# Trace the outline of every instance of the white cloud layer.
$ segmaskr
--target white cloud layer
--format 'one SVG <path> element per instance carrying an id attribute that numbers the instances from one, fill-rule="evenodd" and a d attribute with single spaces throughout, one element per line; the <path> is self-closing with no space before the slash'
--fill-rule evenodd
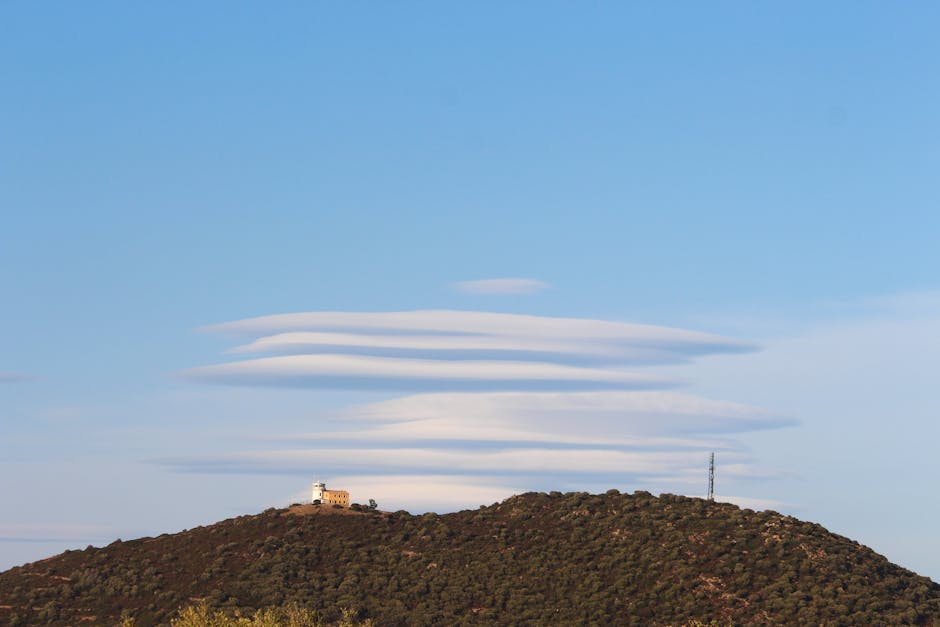
<path id="1" fill-rule="evenodd" d="M 333 330 L 404 333 L 423 333 L 549 339 L 577 342 L 598 341 L 609 344 L 672 350 L 698 354 L 752 351 L 757 348 L 753 344 L 716 335 L 667 327 L 581 318 L 566 318 L 470 311 L 440 310 L 420 310 L 401 312 L 311 312 L 270 315 L 208 326 L 205 330 L 260 335 L 272 333 Z"/>
<path id="2" fill-rule="evenodd" d="M 569 363 L 653 364 L 677 362 L 686 358 L 673 349 L 600 341 L 582 341 L 575 339 L 470 334 L 444 335 L 395 334 L 315 332 L 298 331 L 282 333 L 262 337 L 250 343 L 230 349 L 230 354 L 255 354 L 259 353 L 279 355 L 333 353 L 448 359 L 491 359 L 530 360 Z"/>
<path id="3" fill-rule="evenodd" d="M 454 288 L 459 291 L 470 294 L 507 295 L 533 294 L 548 288 L 549 284 L 539 280 L 530 278 L 496 278 L 492 279 L 471 280 L 458 282 L 453 284 Z"/>
<path id="4" fill-rule="evenodd" d="M 584 447 L 614 447 L 632 449 L 661 449 L 731 450 L 740 447 L 734 440 L 696 437 L 663 437 L 622 434 L 609 435 L 605 432 L 596 432 L 587 428 L 578 430 L 575 420 L 567 433 L 560 430 L 532 430 L 514 425 L 464 423 L 457 419 L 441 418 L 403 421 L 396 423 L 379 425 L 366 430 L 352 431 L 321 431 L 283 438 L 261 438 L 262 441 L 271 440 L 305 443 L 320 442 L 326 439 L 341 442 L 399 444 L 413 443 L 425 446 L 432 444 L 449 447 L 491 443 L 501 443 L 507 445 L 561 444 Z"/>
<path id="5" fill-rule="evenodd" d="M 634 476 L 658 476 L 687 472 L 702 473 L 704 455 L 699 451 L 626 451 L 607 449 L 509 448 L 495 450 L 481 449 L 397 448 L 334 448 L 266 450 L 211 456 L 167 458 L 159 461 L 163 464 L 183 471 L 212 472 L 253 472 L 322 473 L 324 468 L 363 472 L 368 468 L 388 468 L 391 472 L 426 471 L 432 473 L 537 473 L 624 474 Z M 723 475 L 747 477 L 753 473 L 747 463 L 731 463 L 722 468 Z M 740 460 L 747 459 L 744 454 L 725 453 L 723 457 Z"/>
<path id="6" fill-rule="evenodd" d="M 446 425 L 476 428 L 486 440 L 487 430 L 511 427 L 519 431 L 535 434 L 548 434 L 559 440 L 591 434 L 597 437 L 612 438 L 625 435 L 649 437 L 682 434 L 708 434 L 737 432 L 793 425 L 794 421 L 751 406 L 675 392 L 645 391 L 592 391 L 563 393 L 555 392 L 455 393 L 420 394 L 378 402 L 352 409 L 347 415 L 353 418 L 402 424 L 417 422 L 442 426 Z"/>
<path id="7" fill-rule="evenodd" d="M 264 358 L 190 369 L 181 373 L 182 377 L 203 382 L 237 385 L 277 385 L 310 387 L 353 388 L 421 389 L 441 387 L 453 389 L 576 388 L 657 388 L 678 385 L 678 380 L 655 375 L 610 369 L 588 368 L 534 362 L 425 360 L 364 356 L 327 354 L 323 355 L 299 355 Z"/>

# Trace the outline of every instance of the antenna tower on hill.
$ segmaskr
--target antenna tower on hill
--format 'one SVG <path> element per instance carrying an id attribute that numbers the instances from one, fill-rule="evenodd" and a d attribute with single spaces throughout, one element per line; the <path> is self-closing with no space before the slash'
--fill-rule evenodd
<path id="1" fill-rule="evenodd" d="M 708 490 L 707 501 L 714 501 L 715 465 L 715 453 L 711 452 L 709 461 L 708 482 Z"/>

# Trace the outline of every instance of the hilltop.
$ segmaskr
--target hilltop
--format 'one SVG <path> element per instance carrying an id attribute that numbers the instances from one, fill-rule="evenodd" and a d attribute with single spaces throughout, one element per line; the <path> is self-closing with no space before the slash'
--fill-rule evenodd
<path id="1" fill-rule="evenodd" d="M 773 512 L 756 512 L 731 505 L 671 495 L 609 493 L 601 495 L 582 493 L 527 493 L 488 507 L 443 515 L 341 510 L 311 506 L 275 509 L 177 533 L 74 551 L 0 573 L 0 624 L 115 624 L 123 614 L 135 617 L 139 626 L 166 623 L 178 607 L 203 601 L 213 607 L 251 609 L 295 602 L 336 618 L 343 607 L 354 607 L 380 625 L 482 624 L 598 624 L 657 625 L 680 624 L 690 620 L 802 624 L 940 624 L 940 585 L 893 564 L 864 546 L 816 525 Z"/>

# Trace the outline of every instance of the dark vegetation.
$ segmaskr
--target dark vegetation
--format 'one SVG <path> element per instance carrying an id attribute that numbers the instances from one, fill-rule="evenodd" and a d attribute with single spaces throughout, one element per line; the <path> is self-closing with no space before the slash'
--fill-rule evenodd
<path id="1" fill-rule="evenodd" d="M 535 624 L 570 625 L 669 625 L 693 621 L 745 624 L 807 624 L 821 625 L 899 624 L 940 625 L 940 585 L 893 564 L 867 548 L 816 525 L 772 512 L 756 512 L 729 505 L 670 495 L 609 493 L 528 493 L 492 506 L 445 515 L 386 513 L 359 506 L 358 511 L 309 506 L 268 511 L 182 532 L 76 551 L 0 573 L 0 624 L 113 624 L 132 616 L 138 625 L 167 624 L 181 606 L 199 604 L 247 615 L 258 609 L 296 604 L 316 612 L 326 621 L 341 621 L 343 608 L 358 608 L 357 620 L 374 619 L 377 625 Z"/>

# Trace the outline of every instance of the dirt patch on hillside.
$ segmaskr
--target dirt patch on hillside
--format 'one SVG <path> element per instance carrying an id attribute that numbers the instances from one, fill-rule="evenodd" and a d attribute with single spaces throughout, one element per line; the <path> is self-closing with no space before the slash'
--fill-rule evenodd
<path id="1" fill-rule="evenodd" d="M 341 507 L 335 508 L 330 505 L 300 504 L 291 506 L 287 509 L 287 513 L 300 516 L 319 515 L 347 515 L 362 516 L 368 512 L 363 512 Z"/>

